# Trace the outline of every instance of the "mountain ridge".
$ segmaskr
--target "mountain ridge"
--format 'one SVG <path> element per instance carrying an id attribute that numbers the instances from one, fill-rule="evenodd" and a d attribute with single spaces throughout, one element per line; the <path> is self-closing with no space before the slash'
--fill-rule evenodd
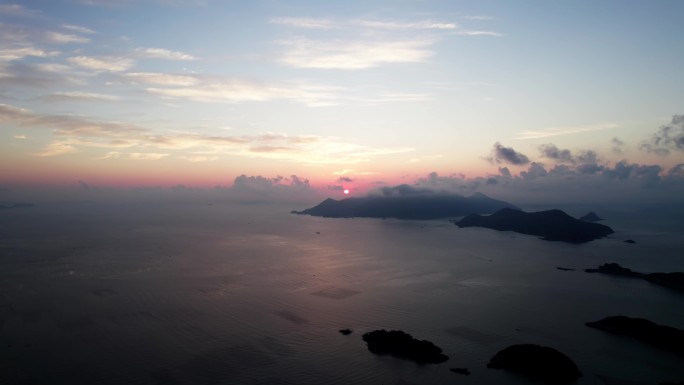
<path id="1" fill-rule="evenodd" d="M 474 213 L 483 214 L 488 214 L 505 207 L 518 208 L 507 202 L 491 198 L 479 192 L 469 197 L 456 194 L 429 192 L 421 192 L 420 194 L 404 195 L 384 195 L 348 198 L 340 200 L 328 198 L 311 208 L 300 211 L 291 211 L 292 214 L 339 218 L 365 217 L 376 218 L 391 218 L 417 220 L 424 220 L 459 217 Z"/>

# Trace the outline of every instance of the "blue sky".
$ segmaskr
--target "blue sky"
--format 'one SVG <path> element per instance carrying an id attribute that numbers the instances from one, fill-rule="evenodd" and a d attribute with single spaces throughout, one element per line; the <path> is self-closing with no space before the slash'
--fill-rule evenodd
<path id="1" fill-rule="evenodd" d="M 583 163 L 577 157 L 588 152 L 596 156 L 587 158 L 606 171 L 620 163 L 660 166 L 662 176 L 684 160 L 677 138 L 683 128 L 672 117 L 684 113 L 684 84 L 681 16 L 684 9 L 682 1 L 348 1 L 53 0 L 45 1 L 0 2 L 0 129 L 3 185 L 66 183 L 84 179 L 100 185 L 222 185 L 239 175 L 303 175 L 322 186 L 337 183 L 342 174 L 365 188 L 373 184 L 415 181 L 433 172 L 465 178 L 501 176 L 505 166 L 515 178 L 535 163 L 549 171 L 561 164 L 574 170 Z M 506 148 L 525 155 L 527 162 L 513 163 L 496 152 Z M 574 160 L 547 157 L 550 144 L 574 154 Z M 654 141 L 654 135 L 670 124 L 669 140 Z"/>

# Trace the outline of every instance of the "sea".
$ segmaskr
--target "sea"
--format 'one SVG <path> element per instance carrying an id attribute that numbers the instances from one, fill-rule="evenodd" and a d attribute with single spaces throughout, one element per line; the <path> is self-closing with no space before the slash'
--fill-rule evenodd
<path id="1" fill-rule="evenodd" d="M 533 236 L 476 228 L 459 228 L 447 220 L 419 221 L 361 218 L 333 219 L 290 214 L 309 206 L 260 203 L 156 203 L 57 202 L 0 210 L 0 384 L 165 384 L 535 384 L 519 375 L 486 367 L 497 351 L 514 344 L 529 343 L 552 347 L 571 357 L 583 374 L 576 384 L 654 384 L 667 381 L 684 381 L 684 358 L 625 336 L 612 335 L 584 325 L 615 314 L 643 318 L 684 330 L 684 294 L 640 280 L 583 272 L 611 261 L 641 272 L 684 271 L 684 238 L 682 229 L 616 212 L 603 221 L 617 232 L 609 237 L 580 245 L 546 241 Z M 400 330 L 438 345 L 449 358 L 446 363 L 421 365 L 400 358 L 371 354 L 361 336 L 377 329 Z M 449 368 L 469 368 L 470 376 L 450 372 Z M 341 335 L 339 329 L 351 328 L 351 335 Z"/>

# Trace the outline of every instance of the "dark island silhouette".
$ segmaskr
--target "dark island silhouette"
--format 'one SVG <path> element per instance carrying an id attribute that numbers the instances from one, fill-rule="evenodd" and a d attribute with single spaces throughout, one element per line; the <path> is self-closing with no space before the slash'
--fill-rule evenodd
<path id="1" fill-rule="evenodd" d="M 675 272 L 665 273 L 661 272 L 651 273 L 644 273 L 633 271 L 616 263 L 606 263 L 595 269 L 585 269 L 585 272 L 590 273 L 598 273 L 610 275 L 644 279 L 645 280 L 651 283 L 667 287 L 674 290 L 684 291 L 684 272 Z"/>
<path id="2" fill-rule="evenodd" d="M 648 320 L 640 318 L 632 318 L 625 316 L 611 316 L 595 322 L 587 322 L 586 326 L 598 329 L 613 334 L 628 336 L 657 347 L 671 351 L 680 354 L 684 354 L 684 330 L 678 329 L 670 326 L 660 325 Z"/>
<path id="3" fill-rule="evenodd" d="M 488 214 L 505 207 L 515 208 L 513 204 L 491 198 L 481 193 L 476 193 L 468 197 L 456 194 L 444 192 L 435 192 L 428 190 L 418 190 L 405 186 L 411 190 L 411 194 L 395 194 L 348 198 L 340 200 L 329 198 L 314 207 L 300 211 L 292 211 L 293 214 L 338 218 L 366 217 L 375 218 L 391 218 L 415 220 L 425 220 L 458 217 L 474 213 L 481 214 Z"/>
<path id="4" fill-rule="evenodd" d="M 488 368 L 508 370 L 538 381 L 555 384 L 563 384 L 575 382 L 582 374 L 576 365 L 569 357 L 553 348 L 530 344 L 519 344 L 510 346 L 498 352 L 495 356 L 491 358 L 487 366 Z"/>
<path id="5" fill-rule="evenodd" d="M 595 213 L 592 211 L 581 217 L 579 219 L 583 221 L 590 222 L 595 222 L 604 220 L 604 219 L 600 217 Z"/>
<path id="6" fill-rule="evenodd" d="M 512 231 L 524 234 L 540 236 L 549 241 L 561 241 L 571 243 L 583 243 L 604 237 L 615 232 L 609 227 L 604 225 L 582 221 L 574 218 L 559 209 L 535 212 L 527 212 L 510 208 L 504 208 L 487 217 L 475 214 L 469 215 L 459 221 L 453 222 L 460 227 L 482 227 L 502 231 Z"/>
<path id="7" fill-rule="evenodd" d="M 454 373 L 468 376 L 471 374 L 468 368 L 450 368 L 449 370 Z"/>
<path id="8" fill-rule="evenodd" d="M 436 364 L 446 362 L 450 358 L 443 354 L 441 349 L 429 341 L 415 339 L 409 334 L 399 330 L 395 330 L 387 331 L 383 329 L 365 333 L 362 338 L 367 344 L 369 351 L 379 355 L 388 355 L 413 361 L 419 364 L 435 363 Z"/>

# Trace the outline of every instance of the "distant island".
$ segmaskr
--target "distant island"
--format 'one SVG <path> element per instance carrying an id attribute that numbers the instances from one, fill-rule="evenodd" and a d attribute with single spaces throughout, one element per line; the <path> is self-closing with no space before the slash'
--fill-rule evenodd
<path id="1" fill-rule="evenodd" d="M 524 234 L 540 236 L 549 241 L 561 241 L 571 243 L 583 243 L 604 237 L 615 232 L 610 227 L 600 224 L 582 221 L 572 217 L 561 210 L 551 210 L 528 213 L 520 210 L 509 208 L 504 208 L 487 217 L 475 214 L 469 215 L 459 221 L 453 222 L 460 227 L 483 227 L 501 231 L 512 231 Z"/>
<path id="2" fill-rule="evenodd" d="M 684 291 L 684 272 L 676 272 L 666 273 L 662 272 L 650 273 L 644 273 L 633 271 L 616 263 L 606 263 L 595 269 L 585 269 L 585 272 L 590 273 L 598 273 L 610 275 L 644 279 L 649 282 L 676 290 L 680 291 Z"/>
<path id="3" fill-rule="evenodd" d="M 632 318 L 624 316 L 611 316 L 595 322 L 587 322 L 586 326 L 598 329 L 609 333 L 628 336 L 657 347 L 669 350 L 680 354 L 684 354 L 684 330 L 678 329 L 670 326 L 660 325 L 648 320 L 639 318 Z"/>
<path id="4" fill-rule="evenodd" d="M 489 214 L 506 207 L 515 208 L 513 204 L 491 198 L 481 193 L 476 193 L 468 197 L 451 193 L 422 190 L 424 192 L 407 195 L 384 195 L 348 198 L 339 200 L 329 198 L 314 207 L 300 211 L 291 211 L 292 214 L 337 218 L 367 217 L 372 218 L 391 218 L 415 220 L 424 220 L 459 217 L 470 214 Z"/>
<path id="5" fill-rule="evenodd" d="M 579 218 L 580 220 L 588 222 L 594 222 L 601 221 L 604 219 L 600 217 L 595 213 L 594 212 L 590 212 L 585 215 Z"/>

